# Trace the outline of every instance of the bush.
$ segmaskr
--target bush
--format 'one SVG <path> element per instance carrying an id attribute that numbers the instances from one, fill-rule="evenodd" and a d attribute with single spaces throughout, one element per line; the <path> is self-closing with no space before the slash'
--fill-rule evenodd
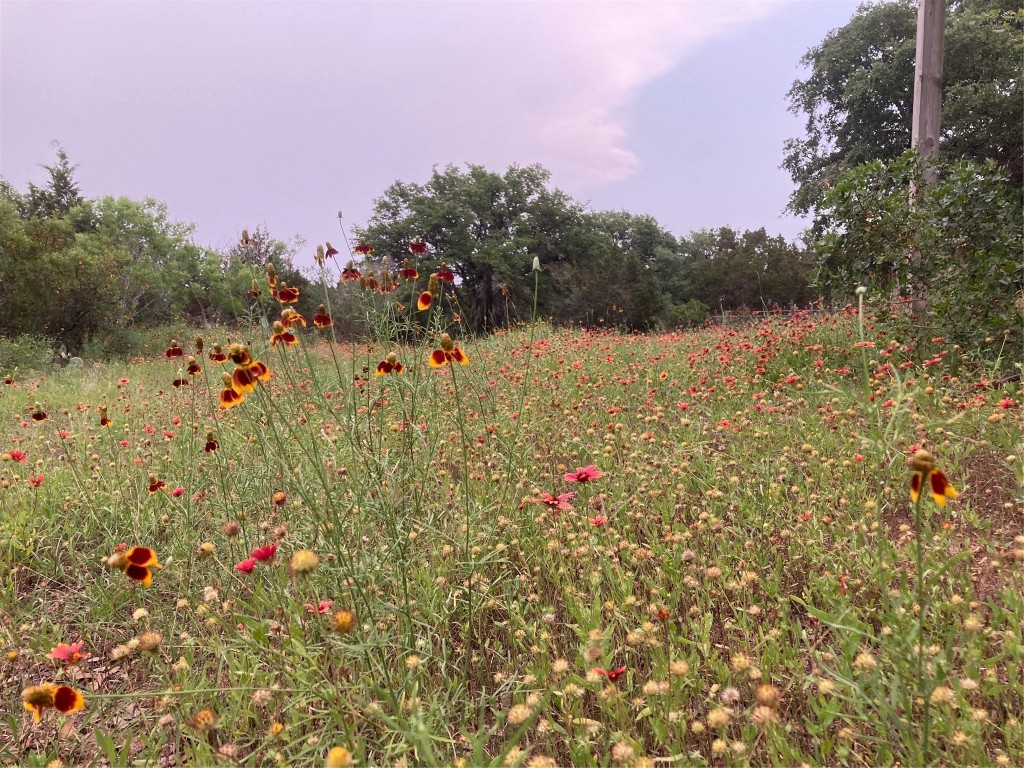
<path id="1" fill-rule="evenodd" d="M 1022 322 L 1021 299 L 1024 294 L 1024 220 L 1019 191 L 1013 186 L 1008 171 L 989 161 L 985 165 L 962 159 L 935 165 L 938 181 L 925 184 L 924 169 L 914 152 L 909 152 L 889 163 L 869 162 L 844 174 L 826 196 L 821 210 L 827 231 L 818 244 L 820 285 L 849 298 L 858 284 L 868 285 L 873 292 L 913 301 L 916 330 L 920 338 L 942 335 L 969 348 L 980 349 L 988 338 L 1006 336 L 1007 345 L 1019 348 Z M 913 185 L 918 190 L 912 203 L 909 191 Z"/>
<path id="2" fill-rule="evenodd" d="M 43 336 L 24 334 L 11 339 L 0 337 L 0 373 L 9 374 L 16 370 L 47 371 L 53 368 L 56 354 L 51 342 Z"/>

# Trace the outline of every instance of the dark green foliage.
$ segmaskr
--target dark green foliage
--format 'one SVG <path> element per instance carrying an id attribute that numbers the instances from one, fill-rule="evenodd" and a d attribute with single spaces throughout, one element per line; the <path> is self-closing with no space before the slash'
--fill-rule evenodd
<path id="1" fill-rule="evenodd" d="M 468 327 L 480 333 L 531 316 L 533 283 L 530 267 L 534 255 L 542 261 L 538 313 L 562 324 L 609 325 L 635 331 L 695 324 L 707 319 L 709 307 L 785 307 L 808 298 L 807 282 L 811 261 L 805 250 L 760 231 L 737 234 L 725 229 L 678 240 L 652 217 L 620 211 L 590 212 L 562 192 L 547 188 L 549 173 L 539 166 L 511 167 L 503 176 L 472 164 L 464 171 L 452 166 L 436 171 L 425 185 L 395 182 L 377 202 L 369 226 L 360 232 L 392 271 L 399 267 L 413 238 L 420 235 L 431 247 L 426 258 L 414 261 L 422 275 L 437 267 L 442 254 L 459 280 L 456 293 Z"/>
<path id="2" fill-rule="evenodd" d="M 1005 333 L 1013 349 L 1020 350 L 1024 288 L 1024 218 L 1019 191 L 1008 170 L 990 159 L 982 164 L 963 159 L 940 164 L 936 184 L 923 184 L 922 168 L 915 154 L 909 151 L 890 162 L 868 162 L 844 174 L 821 202 L 821 213 L 825 234 L 819 244 L 821 286 L 852 297 L 854 286 L 863 282 L 876 295 L 906 296 L 925 300 L 934 316 L 921 318 L 923 335 L 944 335 L 964 345 L 980 346 L 986 337 L 1001 337 Z M 912 204 L 909 190 L 914 183 L 917 191 Z"/>

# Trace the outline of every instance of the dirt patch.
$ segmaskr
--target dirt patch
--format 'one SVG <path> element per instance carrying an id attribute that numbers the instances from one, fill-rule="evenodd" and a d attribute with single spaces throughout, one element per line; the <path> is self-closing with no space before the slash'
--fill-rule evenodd
<path id="1" fill-rule="evenodd" d="M 1006 463 L 1004 457 L 993 451 L 978 450 L 966 457 L 960 464 L 961 484 L 970 488 L 967 496 L 973 509 L 979 517 L 991 523 L 991 535 L 997 539 L 1007 535 L 1011 537 L 1021 532 L 1021 525 L 1024 521 L 1024 494 L 1012 470 Z"/>

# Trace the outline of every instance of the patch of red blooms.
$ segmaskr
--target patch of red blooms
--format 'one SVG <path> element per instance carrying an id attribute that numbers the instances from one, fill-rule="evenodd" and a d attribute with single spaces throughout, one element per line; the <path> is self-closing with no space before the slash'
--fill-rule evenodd
<path id="1" fill-rule="evenodd" d="M 279 544 L 275 542 L 272 544 L 260 547 L 254 548 L 250 554 L 253 559 L 263 562 L 271 560 L 275 555 Z"/>

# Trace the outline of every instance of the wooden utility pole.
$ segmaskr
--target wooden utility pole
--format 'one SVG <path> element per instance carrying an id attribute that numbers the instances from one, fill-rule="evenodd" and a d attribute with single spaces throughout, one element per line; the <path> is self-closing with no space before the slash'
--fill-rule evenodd
<path id="1" fill-rule="evenodd" d="M 912 148 L 916 149 L 923 160 L 936 156 L 939 147 L 943 60 L 943 50 L 946 0 L 919 0 L 919 8 L 917 26 L 914 95 L 912 123 Z M 928 169 L 924 178 L 929 183 L 935 180 L 934 170 Z"/>

